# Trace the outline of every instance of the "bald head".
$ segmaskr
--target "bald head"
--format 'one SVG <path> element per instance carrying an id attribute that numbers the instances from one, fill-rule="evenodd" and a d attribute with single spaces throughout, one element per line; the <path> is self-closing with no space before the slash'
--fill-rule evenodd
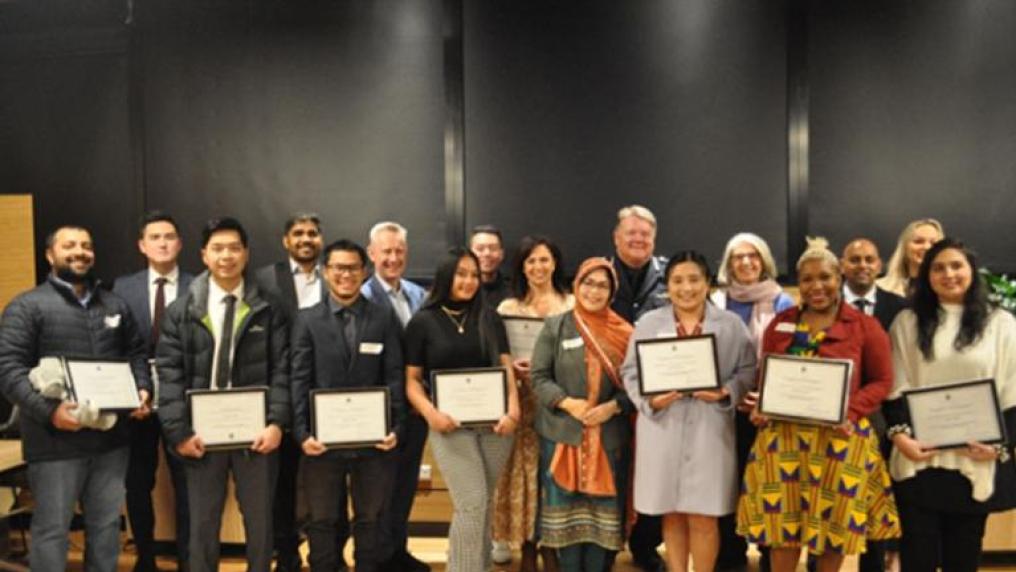
<path id="1" fill-rule="evenodd" d="M 840 263 L 846 285 L 855 295 L 862 296 L 868 293 L 874 285 L 876 279 L 882 270 L 882 262 L 877 247 L 874 242 L 866 238 L 858 238 L 848 242 L 843 251 Z"/>

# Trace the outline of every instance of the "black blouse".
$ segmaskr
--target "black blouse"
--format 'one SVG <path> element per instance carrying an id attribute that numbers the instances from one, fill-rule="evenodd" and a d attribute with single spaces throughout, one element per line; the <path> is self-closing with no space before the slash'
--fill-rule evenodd
<path id="1" fill-rule="evenodd" d="M 448 369 L 490 367 L 500 365 L 494 356 L 494 364 L 481 342 L 476 319 L 466 320 L 464 333 L 460 334 L 455 324 L 438 306 L 418 311 L 407 324 L 405 361 L 406 365 L 423 367 L 423 385 L 429 388 L 431 370 Z M 499 316 L 492 313 L 495 334 L 494 345 L 499 355 L 510 353 L 505 327 Z"/>

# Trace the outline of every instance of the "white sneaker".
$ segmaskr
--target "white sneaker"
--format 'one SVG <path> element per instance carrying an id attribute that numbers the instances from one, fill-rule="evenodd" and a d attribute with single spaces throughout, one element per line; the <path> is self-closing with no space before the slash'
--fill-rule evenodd
<path id="1" fill-rule="evenodd" d="M 512 559 L 512 553 L 510 544 L 508 542 L 498 541 L 494 541 L 491 555 L 493 562 L 500 565 L 510 563 Z"/>

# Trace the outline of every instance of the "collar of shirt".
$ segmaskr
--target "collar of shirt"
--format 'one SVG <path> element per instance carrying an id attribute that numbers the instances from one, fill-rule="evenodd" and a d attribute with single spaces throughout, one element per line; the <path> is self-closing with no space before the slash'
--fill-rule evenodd
<path id="1" fill-rule="evenodd" d="M 357 297 L 357 299 L 349 306 L 344 306 L 336 300 L 333 296 L 329 295 L 328 300 L 329 308 L 332 313 L 339 316 L 344 311 L 348 311 L 355 317 L 359 318 L 362 312 L 363 307 L 365 303 L 362 295 Z"/>
<path id="2" fill-rule="evenodd" d="M 314 282 L 320 275 L 320 265 L 316 263 L 310 274 L 305 273 L 300 265 L 291 257 L 289 259 L 291 273 L 295 275 L 300 274 L 307 276 L 308 282 Z"/>
<path id="3" fill-rule="evenodd" d="M 876 303 L 876 299 L 877 287 L 873 286 L 869 290 L 864 296 L 860 296 L 853 292 L 848 285 L 844 284 L 843 288 L 844 300 L 848 303 L 854 305 L 855 301 L 859 299 L 863 299 L 867 301 L 868 305 L 873 308 Z"/>
<path id="4" fill-rule="evenodd" d="M 242 280 L 234 290 L 228 292 L 224 290 L 217 284 L 213 278 L 209 277 L 209 290 L 208 299 L 210 305 L 214 303 L 221 304 L 224 300 L 225 296 L 231 294 L 235 296 L 238 302 L 244 299 L 244 283 Z"/>
<path id="5" fill-rule="evenodd" d="M 84 296 L 78 297 L 73 285 L 70 283 L 61 279 L 55 273 L 50 276 L 54 282 L 70 291 L 75 296 L 82 307 L 87 307 L 93 296 L 95 288 L 94 284 L 90 286 L 86 286 Z"/>
<path id="6" fill-rule="evenodd" d="M 177 266 L 171 271 L 164 275 L 160 274 L 150 266 L 148 269 L 148 273 L 149 283 L 154 285 L 159 278 L 165 278 L 168 285 L 176 285 L 179 277 L 179 267 Z"/>
<path id="7" fill-rule="evenodd" d="M 401 279 L 399 279 L 399 288 L 397 289 L 390 284 L 379 276 L 376 275 L 376 279 L 380 284 L 384 292 L 389 296 L 401 294 L 402 293 L 401 286 Z"/>

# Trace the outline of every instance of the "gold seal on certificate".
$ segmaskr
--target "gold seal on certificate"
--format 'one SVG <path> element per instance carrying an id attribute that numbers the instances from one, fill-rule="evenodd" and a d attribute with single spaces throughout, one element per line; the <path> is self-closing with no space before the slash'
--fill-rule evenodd
<path id="1" fill-rule="evenodd" d="M 434 406 L 442 412 L 450 416 L 464 426 L 479 426 L 496 424 L 507 412 L 508 402 L 507 373 L 504 368 L 487 368 L 443 370 L 435 370 L 431 372 L 431 390 Z"/>
<path id="2" fill-rule="evenodd" d="M 975 441 L 987 444 L 1006 443 L 1005 427 L 993 378 L 929 387 L 906 390 L 902 393 L 910 416 L 910 424 L 914 438 L 927 447 L 942 449 L 966 447 L 968 442 Z"/>
<path id="3" fill-rule="evenodd" d="M 854 362 L 845 359 L 809 358 L 785 355 L 766 355 L 763 366 L 762 385 L 759 401 L 759 412 L 766 416 L 813 424 L 832 425 L 842 424 L 846 418 L 850 381 Z"/>
<path id="4" fill-rule="evenodd" d="M 667 393 L 672 391 L 687 392 L 719 389 L 721 385 L 715 339 L 713 333 L 697 336 L 673 337 L 639 340 L 635 344 L 638 372 L 640 395 L 653 395 Z"/>
<path id="5" fill-rule="evenodd" d="M 366 387 L 360 388 L 315 389 L 310 391 L 310 399 L 312 430 L 315 439 L 329 448 L 350 448 L 369 447 L 383 442 L 391 430 L 389 408 L 389 392 L 387 387 Z"/>
<path id="6" fill-rule="evenodd" d="M 201 439 L 208 450 L 220 450 L 246 448 L 250 446 L 267 425 L 267 387 L 245 387 L 241 388 L 215 390 L 211 389 L 188 390 L 186 394 L 192 429 Z"/>
<path id="7" fill-rule="evenodd" d="M 101 412 L 131 411 L 138 408 L 141 404 L 135 379 L 129 361 L 110 361 L 87 359 L 61 358 L 66 380 L 66 386 L 72 401 L 76 403 L 89 403 Z"/>
<path id="8" fill-rule="evenodd" d="M 544 320 L 540 318 L 506 316 L 501 318 L 505 326 L 510 348 L 512 358 L 530 360 L 538 337 L 543 327 Z"/>

